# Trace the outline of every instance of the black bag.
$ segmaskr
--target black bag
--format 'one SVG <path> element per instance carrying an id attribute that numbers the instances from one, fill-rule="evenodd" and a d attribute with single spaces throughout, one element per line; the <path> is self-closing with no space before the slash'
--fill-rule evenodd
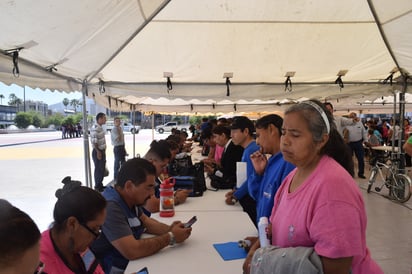
<path id="1" fill-rule="evenodd" d="M 203 193 L 206 189 L 206 185 L 204 173 L 204 166 L 203 162 L 199 162 L 201 163 L 197 163 L 186 169 L 186 174 L 180 174 L 176 176 L 172 176 L 176 179 L 175 185 L 175 189 L 190 189 L 194 190 L 189 194 L 189 197 L 198 197 L 203 195 Z"/>
<path id="2" fill-rule="evenodd" d="M 213 175 L 210 175 L 211 182 L 211 186 L 216 189 L 232 189 L 236 186 L 236 182 L 235 179 L 237 178 L 230 178 L 215 176 L 217 175 L 211 174 Z"/>
<path id="3" fill-rule="evenodd" d="M 190 155 L 186 155 L 180 158 L 175 158 L 169 165 L 168 170 L 168 174 L 171 176 L 186 176 L 189 172 L 189 170 L 193 165 Z"/>

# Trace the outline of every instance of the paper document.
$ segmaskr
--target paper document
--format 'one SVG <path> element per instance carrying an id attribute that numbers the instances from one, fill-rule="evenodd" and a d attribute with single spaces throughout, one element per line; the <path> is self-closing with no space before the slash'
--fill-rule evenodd
<path id="1" fill-rule="evenodd" d="M 236 165 L 236 176 L 237 188 L 238 188 L 246 181 L 247 177 L 247 163 L 245 162 L 237 162 Z"/>

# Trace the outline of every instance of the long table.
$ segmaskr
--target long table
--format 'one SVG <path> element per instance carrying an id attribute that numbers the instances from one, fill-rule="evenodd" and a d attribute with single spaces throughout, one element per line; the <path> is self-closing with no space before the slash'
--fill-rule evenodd
<path id="1" fill-rule="evenodd" d="M 134 273 L 146 266 L 150 274 L 178 273 L 181 274 L 205 274 L 218 273 L 233 274 L 242 272 L 243 259 L 227 261 L 223 260 L 213 246 L 214 243 L 236 242 L 248 236 L 257 236 L 257 232 L 246 213 L 239 211 L 177 211 L 174 217 L 170 218 L 162 218 L 155 214 L 151 215 L 156 219 L 168 224 L 170 224 L 175 220 L 187 221 L 195 214 L 198 220 L 192 227 L 193 229 L 190 237 L 183 243 L 172 247 L 168 247 L 151 256 L 132 261 L 130 261 L 125 273 Z"/>
<path id="2" fill-rule="evenodd" d="M 398 152 L 398 147 L 386 146 L 373 146 L 370 148 L 374 150 L 385 151 L 391 151 Z"/>
<path id="3" fill-rule="evenodd" d="M 216 191 L 208 190 L 204 192 L 202 197 L 188 197 L 185 203 L 177 205 L 175 208 L 176 211 L 195 211 L 193 212 L 202 211 L 242 211 L 242 208 L 238 202 L 234 205 L 227 205 L 225 202 L 225 193 L 230 190 L 220 190 Z M 208 181 L 207 184 L 208 186 Z"/>
<path id="4" fill-rule="evenodd" d="M 146 266 L 150 274 L 160 274 L 169 273 L 190 274 L 195 273 L 200 274 L 223 273 L 242 273 L 242 268 L 243 260 L 224 261 L 213 247 L 214 243 L 235 242 L 249 236 L 257 236 L 257 230 L 247 215 L 239 204 L 229 205 L 225 204 L 225 193 L 230 190 L 222 190 L 214 191 L 209 189 L 200 197 L 188 197 L 185 203 L 175 207 L 175 216 L 171 218 L 162 218 L 157 214 L 153 214 L 152 217 L 167 224 L 171 224 L 175 220 L 179 220 L 186 223 L 192 216 L 196 215 L 198 220 L 192 227 L 193 229 L 190 238 L 183 243 L 172 247 L 168 247 L 151 256 L 132 261 L 130 261 L 125 273 L 134 273 Z M 199 162 L 205 157 L 201 155 L 199 147 L 195 143 L 191 155 L 193 162 Z M 206 185 L 210 189 L 210 179 L 206 177 Z"/>

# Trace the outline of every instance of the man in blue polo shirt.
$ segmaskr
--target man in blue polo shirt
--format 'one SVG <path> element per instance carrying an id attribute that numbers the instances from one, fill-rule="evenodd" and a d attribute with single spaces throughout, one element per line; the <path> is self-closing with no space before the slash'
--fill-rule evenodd
<path id="1" fill-rule="evenodd" d="M 257 226 L 256 217 L 256 201 L 249 195 L 248 186 L 248 178 L 251 178 L 254 172 L 253 164 L 250 157 L 252 153 L 259 150 L 259 147 L 256 143 L 253 137 L 253 134 L 255 130 L 253 123 L 250 119 L 244 116 L 238 116 L 233 118 L 233 121 L 231 125 L 231 135 L 232 141 L 235 145 L 239 145 L 244 148 L 242 156 L 241 161 L 246 163 L 246 181 L 242 182 L 238 182 L 239 188 L 227 192 L 225 196 L 227 204 L 232 205 L 239 201 L 243 209 L 249 216 L 255 226 Z"/>

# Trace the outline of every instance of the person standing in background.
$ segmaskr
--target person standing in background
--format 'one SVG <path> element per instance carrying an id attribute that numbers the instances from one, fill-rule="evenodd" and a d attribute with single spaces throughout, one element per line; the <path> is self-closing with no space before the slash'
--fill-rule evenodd
<path id="1" fill-rule="evenodd" d="M 355 154 L 358 162 L 358 177 L 363 179 L 367 178 L 364 175 L 364 155 L 365 157 L 363 143 L 368 141 L 367 134 L 365 128 L 360 120 L 355 113 L 351 112 L 348 117 L 357 122 L 355 124 L 350 126 L 345 126 L 349 133 L 348 138 L 348 146 L 351 151 L 351 155 Z"/>
<path id="2" fill-rule="evenodd" d="M 343 133 L 343 129 L 347 126 L 354 125 L 355 123 L 355 121 L 351 119 L 339 116 L 334 115 L 334 110 L 333 105 L 329 102 L 324 103 L 324 105 L 326 108 L 332 115 L 338 131 L 342 138 L 344 137 Z"/>
<path id="3" fill-rule="evenodd" d="M 113 146 L 114 160 L 114 179 L 116 180 L 120 167 L 125 161 L 126 154 L 123 130 L 121 126 L 121 120 L 119 117 L 115 117 L 114 120 L 114 126 L 112 130 L 111 131 L 111 141 Z"/>
<path id="4" fill-rule="evenodd" d="M 92 154 L 92 158 L 95 166 L 94 175 L 95 185 L 94 189 L 101 192 L 104 190 L 103 181 L 105 171 L 106 161 L 106 154 L 105 152 L 106 148 L 105 131 L 102 126 L 102 125 L 106 123 L 106 115 L 103 113 L 98 113 L 96 116 L 96 122 L 91 129 L 90 134 L 91 142 L 93 149 Z"/>

